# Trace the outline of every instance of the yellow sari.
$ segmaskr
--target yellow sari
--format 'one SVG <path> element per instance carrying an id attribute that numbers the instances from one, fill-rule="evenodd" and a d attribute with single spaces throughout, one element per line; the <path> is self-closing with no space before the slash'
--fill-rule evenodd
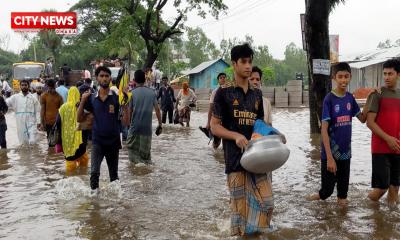
<path id="1" fill-rule="evenodd" d="M 75 87 L 71 87 L 68 92 L 67 102 L 60 107 L 59 112 L 61 119 L 61 134 L 63 151 L 66 158 L 72 156 L 74 156 L 76 151 L 82 143 L 82 131 L 76 130 L 77 126 L 77 110 L 76 106 L 80 99 L 80 95 L 79 90 Z"/>

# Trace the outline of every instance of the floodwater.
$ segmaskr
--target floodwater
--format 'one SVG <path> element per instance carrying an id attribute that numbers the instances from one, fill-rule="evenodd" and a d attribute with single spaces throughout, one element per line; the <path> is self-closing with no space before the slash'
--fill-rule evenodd
<path id="1" fill-rule="evenodd" d="M 7 115 L 9 129 L 7 133 L 9 150 L 0 152 L 0 238 L 5 239 L 230 239 L 229 201 L 224 171 L 223 154 L 221 150 L 214 151 L 208 144 L 208 139 L 196 128 L 206 122 L 206 113 L 193 112 L 191 128 L 182 128 L 178 126 L 166 126 L 162 135 L 153 137 L 152 156 L 154 165 L 133 167 L 128 160 L 126 148 L 121 149 L 119 170 L 120 182 L 109 183 L 106 164 L 102 165 L 100 191 L 99 196 L 90 196 L 88 169 L 81 169 L 70 176 L 65 175 L 63 156 L 47 149 L 45 136 L 41 134 L 38 145 L 27 148 L 18 148 L 13 113 Z M 348 208 L 338 208 L 335 195 L 324 202 L 307 202 L 305 197 L 319 189 L 320 180 L 319 147 L 319 138 L 310 138 L 309 129 L 309 111 L 305 109 L 290 110 L 279 109 L 274 111 L 274 126 L 286 134 L 291 154 L 289 159 L 284 166 L 273 173 L 273 185 L 275 200 L 275 207 L 273 221 L 276 231 L 258 237 L 258 239 L 400 239 L 400 214 L 398 208 L 390 209 L 383 199 L 380 204 L 374 204 L 366 200 L 371 174 L 370 131 L 355 119 L 353 131 L 353 154 L 349 194 L 350 202 Z"/>

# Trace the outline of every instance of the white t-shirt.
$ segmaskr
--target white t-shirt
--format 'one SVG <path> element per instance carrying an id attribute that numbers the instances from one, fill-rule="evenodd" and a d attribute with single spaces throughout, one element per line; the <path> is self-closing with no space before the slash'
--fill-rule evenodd
<path id="1" fill-rule="evenodd" d="M 85 80 L 87 78 L 91 78 L 91 75 L 89 71 L 87 70 L 85 70 L 84 73 Z"/>
<path id="2" fill-rule="evenodd" d="M 161 75 L 162 75 L 160 71 L 157 69 L 156 69 L 154 73 L 155 82 L 158 83 L 162 82 L 161 81 Z"/>
<path id="3" fill-rule="evenodd" d="M 12 90 L 7 81 L 5 79 L 3 82 L 3 86 L 2 87 L 5 92 L 11 92 Z"/>

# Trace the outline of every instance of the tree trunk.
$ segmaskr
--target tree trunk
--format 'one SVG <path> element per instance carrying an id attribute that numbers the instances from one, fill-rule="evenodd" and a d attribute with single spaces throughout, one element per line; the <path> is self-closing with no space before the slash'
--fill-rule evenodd
<path id="1" fill-rule="evenodd" d="M 308 0 L 306 7 L 306 41 L 308 57 L 309 73 L 309 93 L 310 115 L 310 129 L 311 133 L 319 133 L 320 129 L 322 112 L 323 100 L 325 96 L 331 89 L 331 79 L 329 75 L 313 74 L 313 59 L 325 59 L 329 60 L 330 56 L 329 41 L 329 0 Z"/>
<path id="2" fill-rule="evenodd" d="M 154 51 L 154 47 L 149 44 L 151 43 L 146 43 L 147 53 L 146 59 L 143 68 L 144 70 L 148 68 L 151 68 L 156 60 L 159 54 Z"/>

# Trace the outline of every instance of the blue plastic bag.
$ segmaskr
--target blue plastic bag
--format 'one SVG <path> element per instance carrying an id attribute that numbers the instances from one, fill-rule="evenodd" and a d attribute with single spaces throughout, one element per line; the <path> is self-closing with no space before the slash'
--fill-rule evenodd
<path id="1" fill-rule="evenodd" d="M 262 120 L 258 119 L 255 123 L 253 129 L 253 134 L 256 135 L 266 136 L 271 135 L 279 135 L 279 131 L 274 128 L 266 123 Z"/>

